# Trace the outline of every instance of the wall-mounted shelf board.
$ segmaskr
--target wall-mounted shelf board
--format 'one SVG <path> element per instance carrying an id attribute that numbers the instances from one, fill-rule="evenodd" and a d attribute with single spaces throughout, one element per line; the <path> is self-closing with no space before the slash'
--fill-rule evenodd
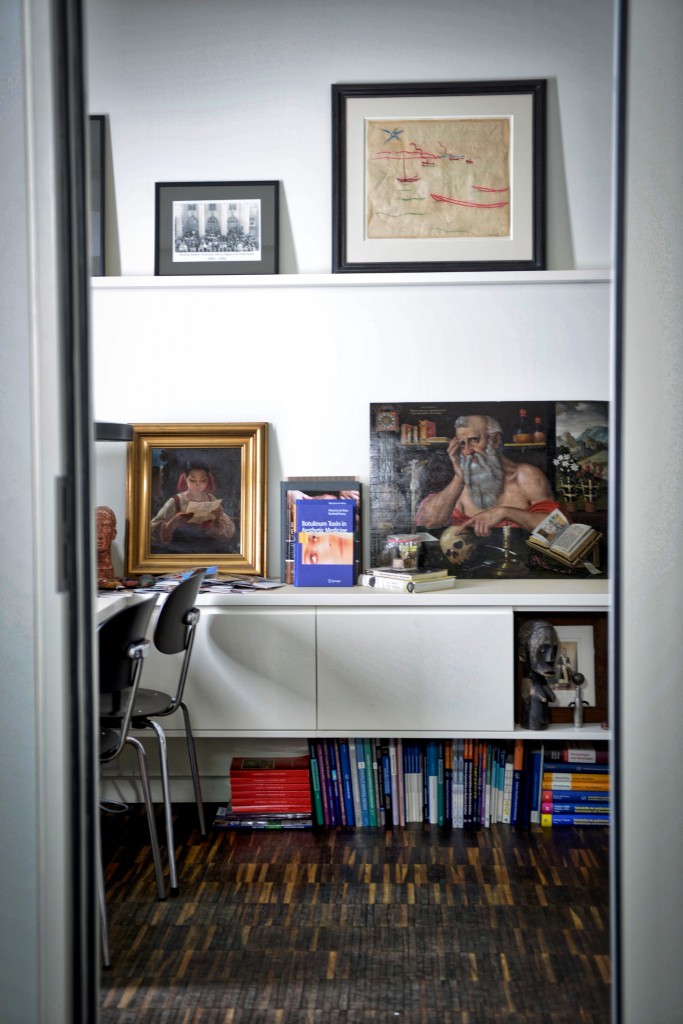
<path id="1" fill-rule="evenodd" d="M 90 279 L 94 290 L 118 289 L 229 288 L 268 288 L 373 287 L 444 286 L 502 284 L 519 286 L 553 284 L 610 283 L 611 271 L 604 269 L 493 272 L 455 273 L 425 273 L 387 274 L 379 273 L 357 274 L 212 275 L 204 276 L 143 276 L 99 277 Z"/>

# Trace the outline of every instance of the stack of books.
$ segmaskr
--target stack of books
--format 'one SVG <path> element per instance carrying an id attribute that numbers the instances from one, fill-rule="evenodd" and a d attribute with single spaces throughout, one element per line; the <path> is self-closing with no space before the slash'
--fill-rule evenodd
<path id="1" fill-rule="evenodd" d="M 454 738 L 427 740 L 358 737 L 308 740 L 314 804 L 314 820 L 317 825 L 330 826 L 395 828 L 416 823 L 466 829 L 484 827 L 499 823 L 517 825 L 528 824 L 528 788 L 523 768 L 524 742 Z"/>
<path id="2" fill-rule="evenodd" d="M 455 586 L 455 577 L 449 575 L 447 570 L 412 570 L 394 569 L 387 567 L 370 568 L 359 575 L 359 581 L 361 585 L 382 590 L 389 590 L 398 592 L 417 593 L 427 591 L 451 589 Z"/>
<path id="3" fill-rule="evenodd" d="M 415 739 L 354 737 L 308 740 L 313 802 L 313 823 L 320 826 L 397 828 L 414 823 L 472 830 L 503 823 L 523 830 L 535 825 L 609 825 L 609 770 L 606 744 L 576 747 L 554 743 L 546 745 L 535 740 L 493 740 L 474 738 Z M 593 757 L 593 761 L 562 760 L 580 750 L 579 757 Z"/>
<path id="4" fill-rule="evenodd" d="M 230 808 L 221 808 L 214 825 L 218 827 L 249 827 L 254 828 L 277 827 L 312 827 L 312 806 L 308 755 L 297 756 L 253 757 L 236 757 L 232 759 L 229 772 L 231 796 Z"/>
<path id="5" fill-rule="evenodd" d="M 557 746 L 550 745 L 544 752 L 540 816 L 542 826 L 548 827 L 569 826 L 608 826 L 610 822 L 610 770 L 607 747 L 586 744 L 564 744 Z"/>

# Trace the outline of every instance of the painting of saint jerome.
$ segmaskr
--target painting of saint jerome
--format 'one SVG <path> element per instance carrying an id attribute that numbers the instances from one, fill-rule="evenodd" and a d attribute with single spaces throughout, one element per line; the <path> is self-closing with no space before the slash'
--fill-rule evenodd
<path id="1" fill-rule="evenodd" d="M 367 119 L 365 130 L 366 234 L 369 239 L 498 239 L 511 237 L 510 117 L 454 117 L 430 119 Z"/>

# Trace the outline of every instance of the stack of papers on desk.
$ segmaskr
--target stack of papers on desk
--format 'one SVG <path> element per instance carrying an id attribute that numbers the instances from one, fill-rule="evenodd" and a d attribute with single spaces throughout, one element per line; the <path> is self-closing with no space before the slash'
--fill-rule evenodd
<path id="1" fill-rule="evenodd" d="M 240 592 L 273 589 L 285 585 L 278 580 L 255 576 L 231 576 L 217 579 L 213 578 L 202 585 L 201 592 L 207 593 L 219 593 Z"/>

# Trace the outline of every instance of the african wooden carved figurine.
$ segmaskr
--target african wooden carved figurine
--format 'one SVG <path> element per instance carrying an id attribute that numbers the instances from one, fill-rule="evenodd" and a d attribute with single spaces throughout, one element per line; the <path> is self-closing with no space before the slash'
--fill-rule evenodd
<path id="1" fill-rule="evenodd" d="M 111 580 L 114 575 L 111 553 L 111 547 L 113 540 L 117 535 L 115 514 L 112 509 L 106 506 L 98 506 L 95 511 L 96 515 L 97 567 L 97 580 Z"/>
<path id="2" fill-rule="evenodd" d="M 550 722 L 550 714 L 549 703 L 556 701 L 555 694 L 550 685 L 555 679 L 555 669 L 558 650 L 558 638 L 554 627 L 548 622 L 541 620 L 533 620 L 522 624 L 518 632 L 519 658 L 525 663 L 525 689 L 523 696 L 521 723 L 522 727 L 534 730 L 545 730 Z"/>

